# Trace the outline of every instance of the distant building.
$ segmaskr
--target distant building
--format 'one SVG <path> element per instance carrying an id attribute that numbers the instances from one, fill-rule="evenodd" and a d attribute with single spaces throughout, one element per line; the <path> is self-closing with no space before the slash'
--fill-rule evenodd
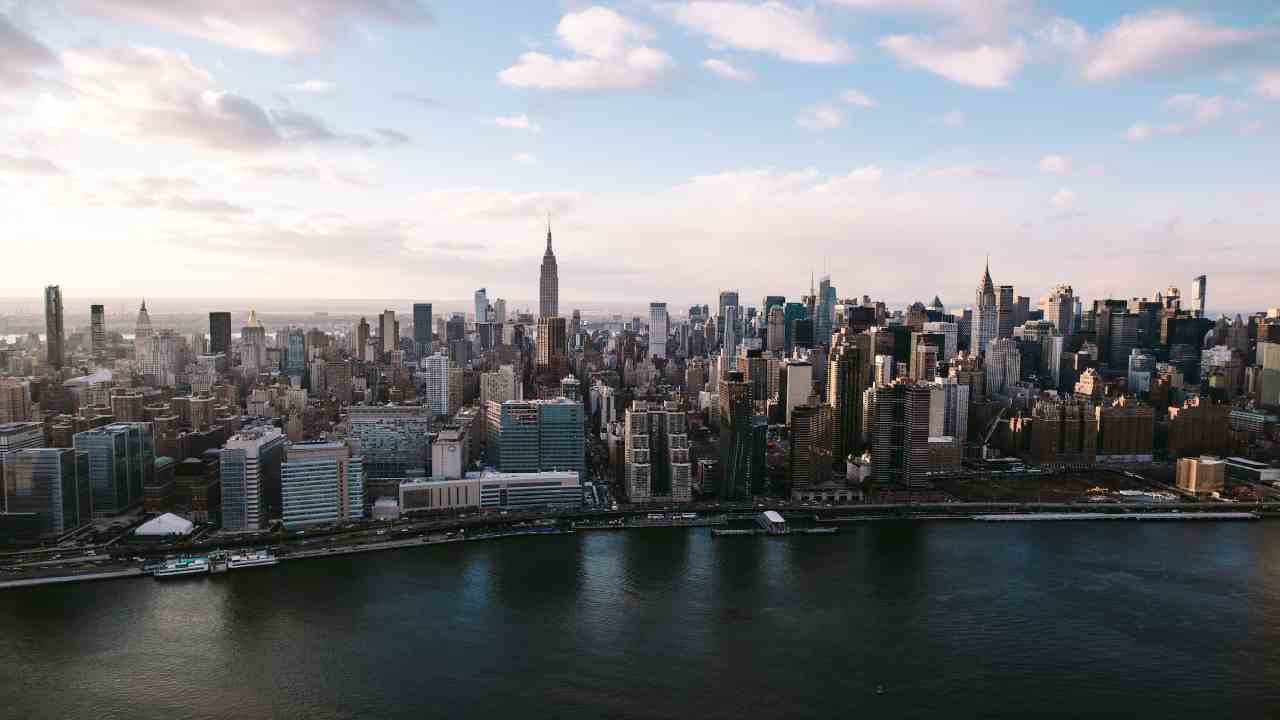
<path id="1" fill-rule="evenodd" d="M 654 302 L 650 304 L 649 329 L 649 353 L 652 358 L 664 360 L 667 356 L 667 341 L 669 333 L 669 319 L 666 302 Z"/>
<path id="2" fill-rule="evenodd" d="M 209 353 L 213 355 L 222 354 L 230 356 L 232 339 L 231 324 L 231 312 L 209 312 L 209 318 L 210 334 Z"/>
<path id="3" fill-rule="evenodd" d="M 970 348 L 976 353 L 983 354 L 987 352 L 989 342 L 998 337 L 997 312 L 997 302 L 995 290 L 990 274 L 989 265 L 984 269 L 984 273 L 976 292 L 973 314 Z"/>
<path id="4" fill-rule="evenodd" d="M 433 353 L 433 307 L 431 303 L 414 303 L 413 308 L 413 317 L 414 339 L 419 357 L 424 357 Z"/>
<path id="5" fill-rule="evenodd" d="M 540 269 L 539 292 L 539 319 L 559 317 L 558 269 L 557 262 L 552 247 L 552 234 L 549 222 L 546 239 L 546 248 Z"/>
<path id="6" fill-rule="evenodd" d="M 57 370 L 63 367 L 65 360 L 64 341 L 65 343 L 63 304 L 62 296 L 59 285 L 46 286 L 44 293 L 45 309 L 47 360 L 49 366 Z"/>
<path id="7" fill-rule="evenodd" d="M 90 305 L 90 344 L 92 356 L 100 358 L 105 354 L 106 348 L 105 307 L 99 304 Z"/>

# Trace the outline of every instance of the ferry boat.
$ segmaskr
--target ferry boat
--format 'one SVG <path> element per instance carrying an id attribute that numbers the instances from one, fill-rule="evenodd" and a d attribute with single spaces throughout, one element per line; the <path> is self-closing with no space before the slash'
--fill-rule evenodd
<path id="1" fill-rule="evenodd" d="M 256 551 L 232 554 L 228 559 L 228 566 L 231 570 L 262 566 L 271 566 L 279 564 L 278 558 L 268 550 L 258 550 Z"/>
<path id="2" fill-rule="evenodd" d="M 171 559 L 165 561 L 153 570 L 153 576 L 159 578 L 208 573 L 210 569 L 210 564 L 207 557 L 185 557 L 181 558 Z"/>

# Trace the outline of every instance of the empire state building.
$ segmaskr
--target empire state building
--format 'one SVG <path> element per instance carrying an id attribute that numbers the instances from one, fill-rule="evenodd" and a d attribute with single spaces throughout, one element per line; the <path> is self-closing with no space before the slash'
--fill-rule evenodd
<path id="1" fill-rule="evenodd" d="M 546 250 L 543 257 L 540 274 L 540 299 L 539 318 L 551 318 L 558 317 L 558 273 L 556 259 L 552 249 L 552 236 L 549 222 L 546 240 Z"/>

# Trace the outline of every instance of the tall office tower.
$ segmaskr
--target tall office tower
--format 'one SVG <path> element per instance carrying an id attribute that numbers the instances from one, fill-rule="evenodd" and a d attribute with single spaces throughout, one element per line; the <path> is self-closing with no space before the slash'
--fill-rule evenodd
<path id="1" fill-rule="evenodd" d="M 554 470 L 583 472 L 585 467 L 585 433 L 583 403 L 562 398 L 552 400 L 512 401 L 490 404 L 486 408 L 486 426 L 489 461 L 502 472 L 541 472 Z"/>
<path id="2" fill-rule="evenodd" d="M 1021 369 L 1021 356 L 1018 341 L 1012 338 L 993 339 L 988 344 L 985 362 L 985 380 L 986 390 L 989 396 L 1006 396 L 1020 379 Z"/>
<path id="3" fill-rule="evenodd" d="M 834 327 L 834 312 L 836 301 L 836 289 L 831 285 L 830 276 L 825 276 L 820 279 L 816 304 L 815 329 L 815 344 L 829 346 Z"/>
<path id="4" fill-rule="evenodd" d="M 474 292 L 474 323 L 483 323 L 489 321 L 488 312 L 489 306 L 486 288 L 480 288 Z"/>
<path id="5" fill-rule="evenodd" d="M 514 365 L 501 365 L 497 372 L 483 373 L 480 382 L 479 397 L 481 409 L 486 407 L 489 402 L 503 402 L 522 399 L 522 385 L 516 380 Z"/>
<path id="6" fill-rule="evenodd" d="M 1259 388 L 1259 403 L 1269 408 L 1280 408 L 1280 342 L 1266 341 L 1259 341 L 1256 349 L 1257 363 L 1260 368 L 1258 384 Z"/>
<path id="7" fill-rule="evenodd" d="M 3 488 L 7 513 L 36 513 L 42 537 L 55 538 L 90 523 L 92 519 L 92 496 L 89 482 L 87 453 L 65 448 L 37 448 L 18 451 L 12 456 L 12 467 Z"/>
<path id="8" fill-rule="evenodd" d="M 872 440 L 872 478 L 874 482 L 913 485 L 923 482 L 928 468 L 931 391 L 928 385 L 918 384 L 908 380 L 899 380 L 889 385 L 876 388 L 871 432 Z"/>
<path id="9" fill-rule="evenodd" d="M 571 318 L 568 328 L 570 338 L 574 338 L 582 331 L 583 327 L 582 317 L 580 309 L 574 309 L 571 314 Z"/>
<path id="10" fill-rule="evenodd" d="M 789 302 L 784 305 L 784 336 L 785 342 L 784 349 L 786 354 L 791 354 L 795 346 L 795 325 L 797 321 L 809 318 L 806 307 L 803 303 L 795 302 Z"/>
<path id="11" fill-rule="evenodd" d="M 425 471 L 430 457 L 428 436 L 431 430 L 433 417 L 431 409 L 424 406 L 400 405 L 382 405 L 372 406 L 358 405 L 347 409 L 352 436 L 358 440 L 360 452 L 363 457 L 366 478 L 374 479 L 399 478 Z"/>
<path id="12" fill-rule="evenodd" d="M 722 364 L 722 368 L 725 373 L 735 365 L 732 359 L 736 357 L 739 338 L 737 333 L 739 309 L 736 305 L 727 305 L 723 309 L 724 327 L 721 336 L 722 341 L 721 356 L 730 360 Z"/>
<path id="13" fill-rule="evenodd" d="M 368 357 L 368 345 L 370 334 L 370 326 L 365 317 L 362 317 L 357 325 L 355 335 L 355 348 L 353 348 L 353 353 L 357 360 L 364 362 L 372 359 Z"/>
<path id="14" fill-rule="evenodd" d="M 19 451 L 31 448 L 39 448 L 45 444 L 44 437 L 43 424 L 38 422 L 2 422 L 0 426 L 0 489 L 6 487 L 8 474 L 12 468 L 14 459 Z"/>
<path id="15" fill-rule="evenodd" d="M 230 356 L 232 339 L 231 312 L 209 312 L 209 319 L 210 336 L 209 349 L 210 354 L 222 354 Z"/>
<path id="16" fill-rule="evenodd" d="M 1137 345 L 1141 321 L 1140 316 L 1127 312 L 1127 302 L 1120 300 L 1095 300 L 1095 320 L 1096 340 L 1099 353 L 1099 360 L 1115 371 L 1126 369 L 1129 355 Z"/>
<path id="17" fill-rule="evenodd" d="M 989 263 L 984 270 L 984 274 L 977 289 L 973 311 L 972 328 L 972 333 L 969 352 L 981 355 L 985 354 L 990 340 L 997 337 L 997 304 L 995 289 L 989 271 Z"/>
<path id="18" fill-rule="evenodd" d="M 933 388 L 938 391 L 934 393 L 933 400 L 941 402 L 940 412 L 942 419 L 940 431 L 932 434 L 956 438 L 963 446 L 968 430 L 968 412 L 971 387 L 954 377 L 936 379 Z"/>
<path id="19" fill-rule="evenodd" d="M 1194 317 L 1201 318 L 1205 316 L 1206 297 L 1207 285 L 1207 277 L 1204 275 L 1199 275 L 1193 279 L 1193 296 L 1192 298 Z"/>
<path id="20" fill-rule="evenodd" d="M 105 315 L 105 311 L 104 306 L 95 304 L 90 306 L 90 312 L 91 328 L 90 332 L 91 352 L 94 357 L 102 357 L 105 352 L 106 346 Z"/>
<path id="21" fill-rule="evenodd" d="M 1065 337 L 1071 336 L 1076 330 L 1074 322 L 1076 298 L 1070 285 L 1063 284 L 1055 286 L 1051 289 L 1043 304 L 1045 319 L 1053 324 L 1058 333 Z"/>
<path id="22" fill-rule="evenodd" d="M 654 302 L 650 304 L 649 323 L 649 356 L 655 359 L 667 357 L 667 341 L 669 333 L 669 319 L 666 302 Z"/>
<path id="23" fill-rule="evenodd" d="M 135 350 L 135 361 L 141 363 L 145 358 L 147 346 L 147 339 L 151 336 L 153 331 L 149 314 L 146 307 L 145 300 L 143 300 L 135 324 L 134 344 Z"/>
<path id="24" fill-rule="evenodd" d="M 0 425 L 9 423 L 26 422 L 31 420 L 31 407 L 30 386 L 29 382 L 12 380 L 7 378 L 0 378 Z"/>
<path id="25" fill-rule="evenodd" d="M 325 441 L 288 444 L 285 448 L 285 459 L 280 468 L 280 474 L 283 524 L 289 528 L 315 523 L 334 523 L 364 520 L 365 493 L 363 457 L 352 455 L 349 445 L 339 442 Z"/>
<path id="26" fill-rule="evenodd" d="M 535 364 L 540 371 L 556 373 L 556 380 L 568 372 L 566 318 L 548 316 L 538 320 Z"/>
<path id="27" fill-rule="evenodd" d="M 996 301 L 996 321 L 998 338 L 1007 338 L 1012 336 L 1012 331 L 1015 326 L 1016 314 L 1016 303 L 1013 285 L 1002 285 L 997 288 Z"/>
<path id="28" fill-rule="evenodd" d="M 777 355 L 785 353 L 786 341 L 784 314 L 784 308 L 780 305 L 773 305 L 767 312 L 766 335 L 766 348 L 771 352 Z"/>
<path id="29" fill-rule="evenodd" d="M 718 301 L 718 313 L 716 317 L 716 323 L 717 343 L 723 345 L 726 308 L 732 306 L 739 306 L 739 293 L 736 291 L 720 291 Z"/>
<path id="30" fill-rule="evenodd" d="M 679 403 L 669 401 L 664 403 L 640 401 L 634 401 L 626 413 L 624 423 L 625 490 L 629 501 L 633 503 L 661 501 L 678 502 L 690 500 L 692 475 L 685 412 Z"/>
<path id="31" fill-rule="evenodd" d="M 823 484 L 831 479 L 833 460 L 833 410 L 831 406 L 820 402 L 814 394 L 803 404 L 794 409 L 789 426 L 790 440 L 788 450 L 789 482 L 792 492 Z"/>
<path id="32" fill-rule="evenodd" d="M 92 505 L 94 516 L 117 515 L 143 500 L 143 487 L 153 481 L 155 465 L 154 440 L 150 423 L 142 422 L 119 422 L 75 434 L 73 438 L 74 449 L 88 453 L 88 469 L 92 494 Z"/>
<path id="33" fill-rule="evenodd" d="M 489 320 L 501 326 L 505 324 L 507 317 L 506 300 L 502 298 L 496 298 L 493 303 L 493 315 Z"/>
<path id="34" fill-rule="evenodd" d="M 426 406 L 430 408 L 433 415 L 438 416 L 447 416 L 449 412 L 449 375 L 450 363 L 448 357 L 441 353 L 437 353 L 420 360 L 424 378 L 424 401 Z"/>
<path id="35" fill-rule="evenodd" d="M 235 532 L 260 530 L 266 526 L 273 513 L 280 510 L 280 477 L 286 439 L 279 429 L 272 427 L 255 427 L 240 432 L 229 439 L 224 446 L 220 458 L 223 530 Z"/>
<path id="36" fill-rule="evenodd" d="M 288 331 L 286 351 L 284 361 L 284 369 L 287 376 L 300 378 L 305 374 L 307 359 L 306 332 L 300 328 L 292 328 Z"/>
<path id="37" fill-rule="evenodd" d="M 148 385 L 154 387 L 172 387 L 176 385 L 177 372 L 181 370 L 182 340 L 173 330 L 163 329 L 147 338 L 146 349 L 141 367 L 141 374 Z"/>
<path id="38" fill-rule="evenodd" d="M 1142 395 L 1149 392 L 1155 371 L 1156 357 L 1150 353 L 1136 348 L 1131 351 L 1128 363 L 1127 378 L 1127 392 L 1133 395 Z"/>
<path id="39" fill-rule="evenodd" d="M 64 351 L 63 305 L 60 286 L 46 286 L 44 292 L 46 331 L 47 364 L 56 370 L 62 368 L 65 360 Z"/>
<path id="40" fill-rule="evenodd" d="M 720 485 L 718 495 L 721 500 L 738 500 L 750 498 L 757 485 L 753 476 L 754 464 L 753 429 L 755 416 L 748 383 L 741 372 L 731 371 L 720 381 L 718 394 L 719 406 Z"/>
<path id="41" fill-rule="evenodd" d="M 420 357 L 425 357 L 433 353 L 432 340 L 434 327 L 432 314 L 433 310 L 431 303 L 414 303 L 413 311 L 414 342 Z"/>
<path id="42" fill-rule="evenodd" d="M 559 315 L 558 271 L 556 258 L 552 249 L 552 235 L 549 221 L 548 224 L 546 243 L 546 249 L 541 263 L 539 289 L 539 318 L 553 318 Z"/>
<path id="43" fill-rule="evenodd" d="M 808 402 L 810 396 L 814 391 L 813 368 L 810 361 L 797 358 L 789 358 L 783 361 L 779 371 L 779 404 L 783 409 L 784 423 L 790 424 L 792 414 L 795 408 Z"/>
<path id="44" fill-rule="evenodd" d="M 934 322 L 924 322 L 923 331 L 927 333 L 939 334 L 943 336 L 944 341 L 939 358 L 940 361 L 949 362 L 958 353 L 959 333 L 959 324 L 952 322 L 938 321 Z"/>
<path id="45" fill-rule="evenodd" d="M 859 454 L 863 451 L 863 396 L 870 379 L 871 355 L 870 336 L 864 333 L 851 334 L 846 330 L 837 335 L 830 353 L 827 389 L 827 404 L 832 408 L 833 424 L 831 436 L 831 458 L 834 465 L 840 467 L 845 463 L 848 456 Z"/>
<path id="46" fill-rule="evenodd" d="M 929 382 L 937 377 L 938 364 L 945 346 L 945 336 L 939 333 L 912 332 L 910 338 L 909 377 L 920 382 Z"/>
<path id="47" fill-rule="evenodd" d="M 258 319 L 255 310 L 251 310 L 246 324 L 241 331 L 241 365 L 245 375 L 254 375 L 267 369 L 267 352 L 266 329 Z"/>
<path id="48" fill-rule="evenodd" d="M 394 310 L 384 309 L 379 318 L 379 327 L 380 349 L 383 354 L 387 354 L 399 349 L 398 325 Z"/>

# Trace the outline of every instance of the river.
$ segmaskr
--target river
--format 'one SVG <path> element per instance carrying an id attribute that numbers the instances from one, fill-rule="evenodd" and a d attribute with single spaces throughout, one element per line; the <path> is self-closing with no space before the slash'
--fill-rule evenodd
<path id="1" fill-rule="evenodd" d="M 1084 717 L 1261 717 L 1273 713 L 1280 681 L 1280 521 L 1219 523 L 869 523 L 846 527 L 837 536 L 712 538 L 706 529 L 654 529 L 455 544 L 296 562 L 199 579 L 131 580 L 44 587 L 0 592 L 0 700 L 8 716 L 26 718 L 579 718 Z"/>

